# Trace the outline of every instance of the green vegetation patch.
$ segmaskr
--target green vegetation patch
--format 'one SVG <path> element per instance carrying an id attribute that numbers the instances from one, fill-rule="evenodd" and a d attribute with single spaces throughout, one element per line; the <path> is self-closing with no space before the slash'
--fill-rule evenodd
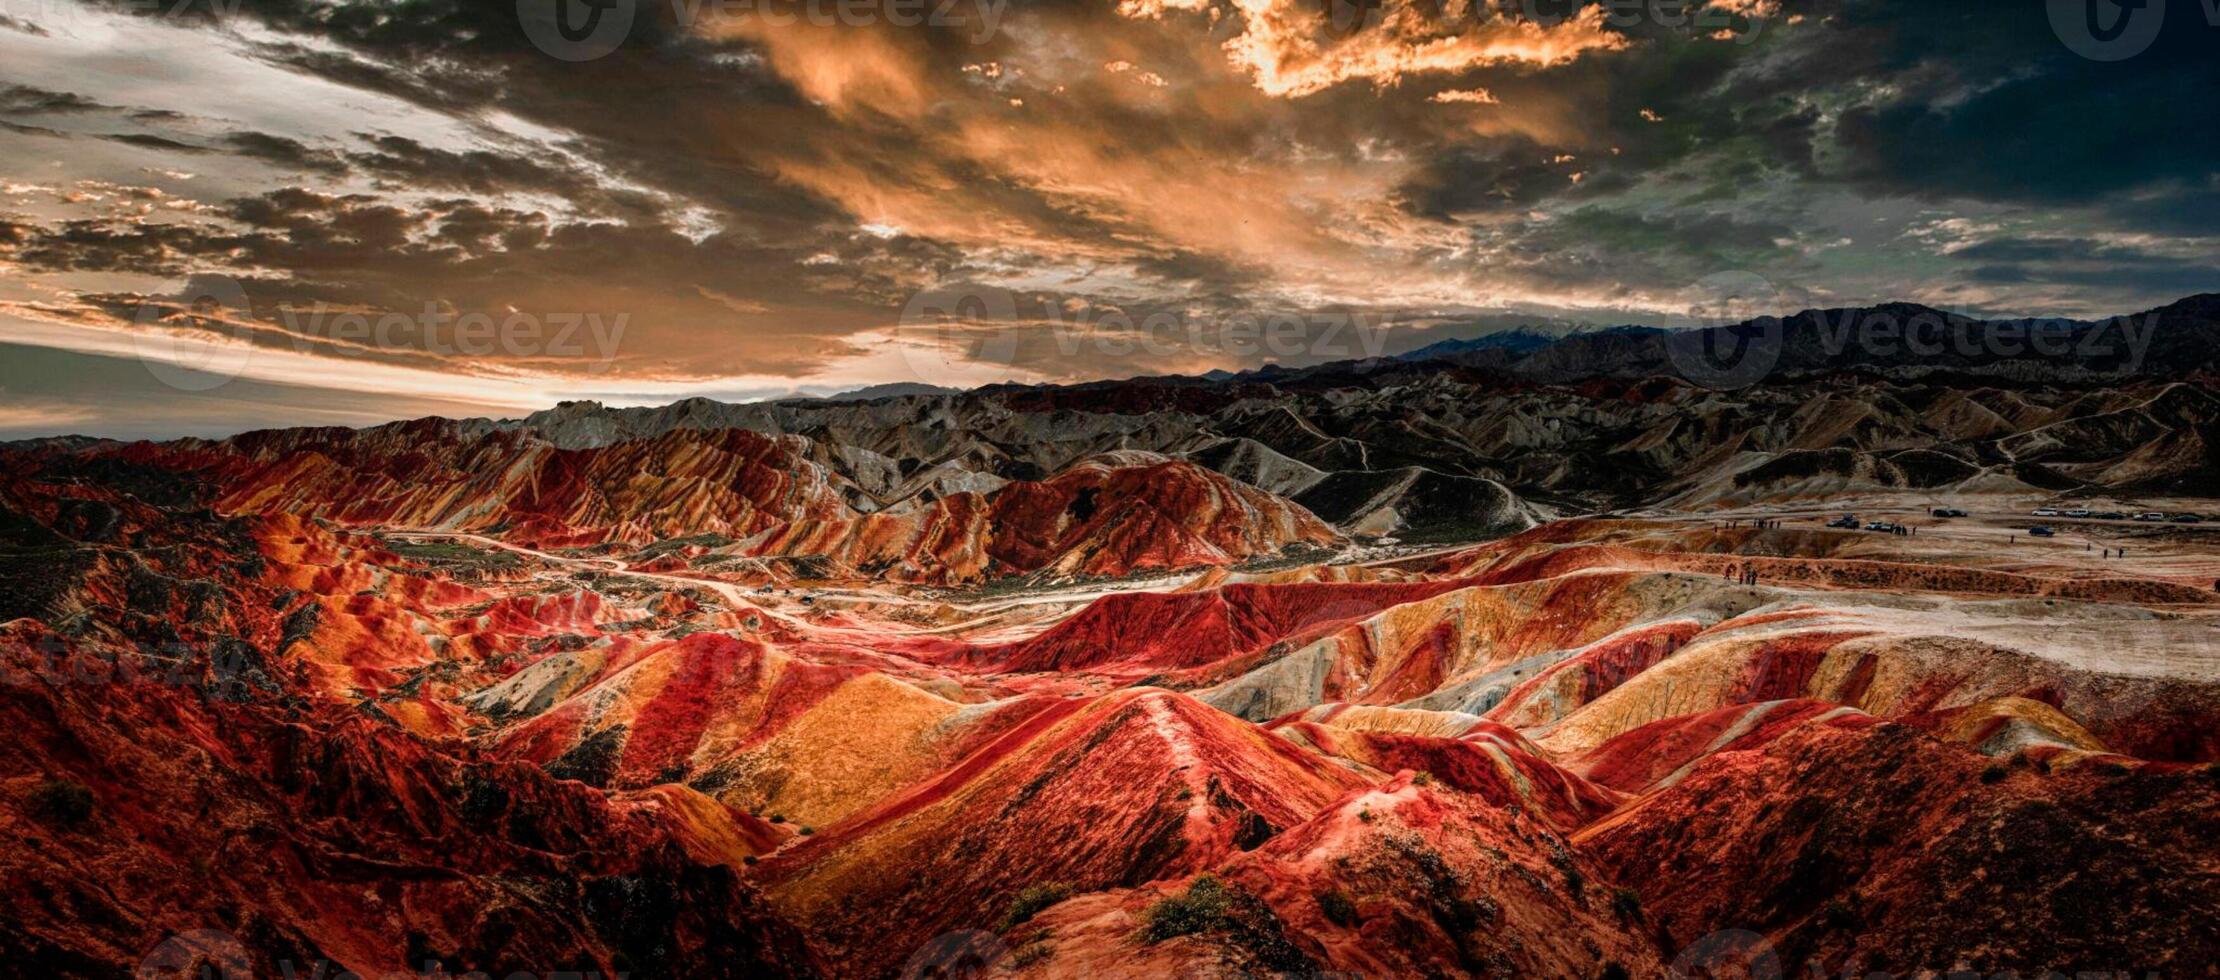
<path id="1" fill-rule="evenodd" d="M 1069 897 L 1072 892 L 1070 886 L 1062 883 L 1050 882 L 1029 885 L 1015 896 L 996 928 L 996 932 L 1004 932 L 1031 919 L 1035 915 Z"/>

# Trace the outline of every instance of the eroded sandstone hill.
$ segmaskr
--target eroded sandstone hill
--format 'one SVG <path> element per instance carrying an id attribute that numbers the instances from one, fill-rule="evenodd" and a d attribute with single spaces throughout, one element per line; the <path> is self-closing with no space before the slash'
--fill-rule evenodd
<path id="1" fill-rule="evenodd" d="M 1794 976 L 1960 969 L 2202 975 L 2220 955 L 2220 534 L 2204 523 L 2104 519 L 2138 501 L 2173 518 L 2210 510 L 2214 387 L 2194 371 L 2099 386 L 2004 365 L 1799 367 L 1777 383 L 1729 392 L 1633 371 L 1564 379 L 1544 348 L 1236 378 L 625 412 L 575 404 L 514 423 L 439 420 L 161 444 L 37 443 L 0 454 L 0 956 L 32 976 L 176 976 L 213 964 L 268 975 L 583 971 L 636 976 L 1499 976 L 1636 977 L 1773 962 Z M 2051 538 L 2028 538 L 2026 509 L 2076 496 L 2104 500 Z M 1888 532 L 1834 524 L 1846 498 Z M 1645 340 L 1613 339 L 1638 366 Z"/>
<path id="2" fill-rule="evenodd" d="M 1170 378 L 1058 388 L 993 387 L 969 393 L 732 405 L 696 400 L 654 409 L 610 409 L 578 402 L 514 421 L 424 419 L 361 430 L 293 429 L 159 445 L 45 444 L 24 452 L 148 465 L 208 482 L 223 513 L 287 513 L 354 526 L 473 532 L 532 547 L 689 545 L 772 573 L 800 560 L 809 574 L 948 586 L 1024 576 L 1063 578 L 1273 559 L 1358 538 L 1453 543 L 1513 533 L 1560 514 L 1651 506 L 1692 509 L 1766 502 L 1821 503 L 1857 494 L 2200 493 L 2220 485 L 2220 407 L 2211 360 L 2215 323 L 2190 299 L 2137 329 L 2152 340 L 2135 363 L 2011 359 L 1904 364 L 1803 357 L 1827 317 L 1794 321 L 1780 369 L 1764 384 L 1719 391 L 1675 369 L 1668 350 L 1623 352 L 1576 376 L 1552 358 L 1588 342 L 1578 335 L 1506 363 L 1439 359 L 1350 362 L 1296 372 L 1265 371 L 1213 383 Z"/>

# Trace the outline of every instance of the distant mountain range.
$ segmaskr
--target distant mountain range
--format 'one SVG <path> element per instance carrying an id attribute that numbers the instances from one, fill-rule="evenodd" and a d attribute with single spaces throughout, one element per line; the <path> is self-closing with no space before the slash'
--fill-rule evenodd
<path id="1" fill-rule="evenodd" d="M 1555 514 L 1644 506 L 1691 508 L 1766 500 L 1821 500 L 1856 491 L 2208 493 L 2220 482 L 2220 396 L 2215 393 L 2220 297 L 2206 295 L 2114 321 L 1976 321 L 1913 305 L 1818 311 L 1700 331 L 1617 329 L 1551 339 L 1520 332 L 1440 345 L 1410 355 L 1204 378 L 1165 378 L 1059 386 L 996 385 L 958 394 L 928 385 L 881 386 L 831 398 L 734 405 L 703 399 L 625 410 L 576 401 L 514 421 L 424 419 L 364 429 L 288 429 L 140 447 L 65 439 L 18 445 L 22 465 L 88 472 L 147 466 L 195 484 L 222 511 L 278 510 L 362 525 L 448 527 L 544 546 L 613 543 L 635 546 L 702 533 L 729 538 L 737 558 L 822 561 L 911 581 L 972 582 L 1014 575 L 1118 575 L 1143 567 L 1230 563 L 1354 537 L 1471 541 L 1522 529 Z"/>
<path id="2" fill-rule="evenodd" d="M 2150 310 L 2095 320 L 2055 318 L 1977 319 L 1914 303 L 1807 310 L 1784 317 L 1763 317 L 1710 328 L 1668 329 L 1635 325 L 1559 334 L 1524 328 L 1434 343 L 1391 358 L 1335 362 L 1308 368 L 1273 367 L 1236 374 L 1214 372 L 1199 381 L 1374 374 L 1394 363 L 1445 361 L 1467 368 L 1498 371 L 1512 378 L 1561 383 L 1597 378 L 1677 377 L 1713 386 L 1742 386 L 1763 380 L 1780 381 L 1837 371 L 1867 371 L 1905 378 L 1959 374 L 2032 380 L 2094 380 L 2104 378 L 2181 378 L 2220 371 L 2220 293 L 2206 293 Z"/>

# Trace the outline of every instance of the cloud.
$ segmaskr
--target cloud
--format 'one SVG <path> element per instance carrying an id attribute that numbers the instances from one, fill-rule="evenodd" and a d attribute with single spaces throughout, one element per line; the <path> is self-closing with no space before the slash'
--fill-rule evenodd
<path id="1" fill-rule="evenodd" d="M 1515 64 L 1549 68 L 1591 52 L 1619 50 L 1627 45 L 1625 37 L 1605 27 L 1602 6 L 1591 6 L 1552 25 L 1493 13 L 1482 14 L 1463 4 L 1431 7 L 1407 0 L 1393 0 L 1376 7 L 1366 4 L 1347 4 L 1358 23 L 1345 31 L 1320 5 L 1292 0 L 1231 0 L 1231 15 L 1240 25 L 1222 45 L 1228 60 L 1247 72 L 1258 90 L 1277 97 L 1302 97 L 1345 82 L 1362 81 L 1386 88 L 1414 75 L 1451 74 L 1477 68 Z M 1160 18 L 1209 8 L 1199 4 L 1140 0 L 1120 7 L 1128 17 Z"/>
<path id="2" fill-rule="evenodd" d="M 312 171 L 335 176 L 349 174 L 350 167 L 336 151 L 312 148 L 298 140 L 283 136 L 249 131 L 241 131 L 227 134 L 225 144 L 242 156 L 275 164 L 286 169 Z"/>
<path id="3" fill-rule="evenodd" d="M 70 114 L 92 112 L 107 109 L 103 104 L 74 93 L 53 91 L 26 85 L 11 85 L 0 89 L 0 115 L 15 116 L 49 114 Z"/>
<path id="4" fill-rule="evenodd" d="M 604 59 L 572 64 L 542 55 L 500 4 L 389 4 L 355 0 L 255 0 L 225 23 L 136 16 L 118 0 L 85 6 L 73 33 L 0 32 L 0 184 L 43 189 L 10 194 L 0 226 L 1 302 L 45 302 L 85 330 L 112 329 L 140 303 L 180 297 L 197 276 L 226 275 L 248 288 L 262 342 L 358 372 L 361 364 L 562 386 L 590 380 L 635 392 L 772 390 L 775 379 L 907 380 L 897 338 L 905 302 L 919 292 L 972 281 L 1084 310 L 1175 314 L 1196 330 L 1177 344 L 1065 352 L 1039 322 L 1012 324 L 1012 361 L 964 367 L 962 377 L 1062 378 L 1255 365 L 1270 355 L 1212 340 L 1241 315 L 1363 311 L 1404 332 L 1501 317 L 1619 322 L 1671 319 L 1705 275 L 1754 269 L 1797 298 L 1958 302 L 1993 310 L 2098 314 L 2155 306 L 2202 283 L 2220 224 L 2220 140 L 2204 19 L 2192 7 L 2146 56 L 2101 66 L 2063 50 L 2041 13 L 1895 1 L 1721 0 L 1708 8 L 1765 24 L 1723 44 L 1698 25 L 1608 18 L 1596 3 L 1567 19 L 1529 19 L 1517 4 L 1315 3 L 1304 0 L 1072 0 L 1010 7 L 995 31 L 710 16 L 684 23 L 667 4 L 644 4 L 628 42 Z M 366 353 L 281 310 L 627 315 L 625 343 L 599 376 L 560 358 L 453 351 L 409 334 Z"/>
<path id="5" fill-rule="evenodd" d="M 1440 103 L 1459 103 L 1488 105 L 1499 104 L 1501 100 L 1485 89 L 1473 89 L 1449 90 L 1440 91 L 1429 97 L 1429 101 Z"/>

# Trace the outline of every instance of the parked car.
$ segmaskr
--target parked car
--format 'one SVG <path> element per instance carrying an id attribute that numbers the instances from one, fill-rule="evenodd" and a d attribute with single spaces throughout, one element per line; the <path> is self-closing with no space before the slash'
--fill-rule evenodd
<path id="1" fill-rule="evenodd" d="M 1956 508 L 1937 508 L 1932 512 L 1933 516 L 1946 518 L 1961 517 L 1969 516 L 1965 510 Z"/>
<path id="2" fill-rule="evenodd" d="M 1840 518 L 1826 523 L 1827 527 L 1850 529 L 1857 529 L 1861 526 L 1855 514 L 1844 514 Z"/>
<path id="3" fill-rule="evenodd" d="M 2045 517 L 2055 517 L 2061 515 L 2058 510 L 2050 508 L 2038 508 L 2032 512 L 2032 516 Z"/>
<path id="4" fill-rule="evenodd" d="M 2038 525 L 2029 528 L 2028 532 L 2031 536 L 2042 537 L 2051 537 L 2055 536 L 2055 531 L 2051 528 L 2047 526 Z"/>
<path id="5" fill-rule="evenodd" d="M 2115 511 L 2102 511 L 2092 515 L 2095 519 L 2106 520 L 2122 520 L 2127 519 L 2127 514 Z"/>
<path id="6" fill-rule="evenodd" d="M 2064 511 L 2062 515 L 2068 518 L 2085 519 L 2092 516 L 2092 512 L 2087 509 L 2077 509 Z"/>
<path id="7" fill-rule="evenodd" d="M 2132 519 L 2141 522 L 2162 522 L 2168 519 L 2166 514 L 2159 512 L 2147 512 L 2136 514 Z"/>
<path id="8" fill-rule="evenodd" d="M 2193 524 L 2202 523 L 2203 519 L 2200 515 L 2186 513 L 2175 516 L 2171 519 L 2173 523 L 2186 524 Z"/>

